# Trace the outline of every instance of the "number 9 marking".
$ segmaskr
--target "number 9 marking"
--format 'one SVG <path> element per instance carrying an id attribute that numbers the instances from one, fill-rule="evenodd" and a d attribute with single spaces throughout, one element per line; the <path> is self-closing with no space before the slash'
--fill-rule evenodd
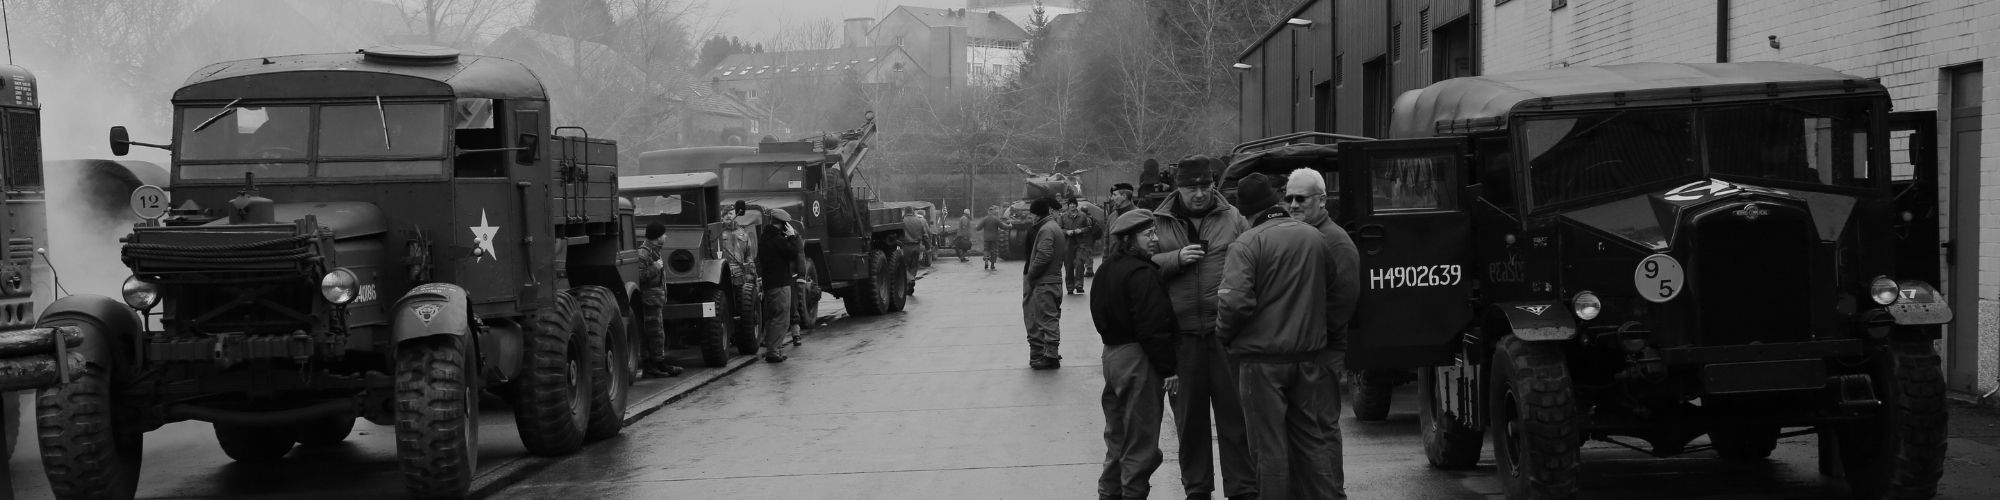
<path id="1" fill-rule="evenodd" d="M 1638 295 L 1651 302 L 1662 303 L 1672 300 L 1685 286 L 1684 272 L 1679 262 L 1667 254 L 1655 254 L 1644 259 L 1634 270 L 1633 278 L 1635 289 Z"/>

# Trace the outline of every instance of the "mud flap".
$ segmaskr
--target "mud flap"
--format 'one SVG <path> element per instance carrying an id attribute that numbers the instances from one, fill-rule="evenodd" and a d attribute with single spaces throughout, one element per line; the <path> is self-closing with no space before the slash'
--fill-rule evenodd
<path id="1" fill-rule="evenodd" d="M 1567 340 L 1575 337 L 1577 329 L 1574 316 L 1569 307 L 1559 301 L 1545 300 L 1495 303 L 1494 307 L 1506 318 L 1508 327 L 1513 335 L 1525 341 Z"/>
<path id="2" fill-rule="evenodd" d="M 437 335 L 451 335 L 464 336 L 470 333 L 466 294 L 463 289 L 455 285 L 440 283 L 429 283 L 414 288 L 397 301 L 392 318 L 393 341 L 399 344 L 408 340 Z"/>

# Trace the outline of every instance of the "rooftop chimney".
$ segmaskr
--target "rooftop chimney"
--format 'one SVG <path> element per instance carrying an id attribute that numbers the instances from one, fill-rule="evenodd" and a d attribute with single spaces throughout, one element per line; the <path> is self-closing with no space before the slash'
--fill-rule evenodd
<path id="1" fill-rule="evenodd" d="M 843 25 L 843 46 L 849 47 L 872 46 L 867 34 L 874 24 L 875 19 L 870 17 L 845 18 Z"/>

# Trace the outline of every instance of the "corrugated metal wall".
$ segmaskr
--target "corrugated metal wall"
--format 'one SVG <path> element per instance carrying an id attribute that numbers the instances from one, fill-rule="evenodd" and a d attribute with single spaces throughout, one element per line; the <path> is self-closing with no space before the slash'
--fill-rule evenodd
<path id="1" fill-rule="evenodd" d="M 1379 58 L 1384 62 L 1385 76 L 1379 105 L 1386 114 L 1398 94 L 1432 84 L 1438 55 L 1436 31 L 1442 26 L 1471 15 L 1474 0 L 1317 0 L 1302 5 L 1294 17 L 1314 21 L 1311 28 L 1287 27 L 1247 50 L 1241 61 L 1253 67 L 1240 75 L 1243 90 L 1239 105 L 1240 142 L 1298 131 L 1316 130 L 1348 134 L 1364 135 L 1364 65 Z M 1314 86 L 1330 82 L 1332 96 L 1324 102 L 1314 98 Z M 1318 113 L 1331 114 L 1330 128 L 1318 125 Z"/>

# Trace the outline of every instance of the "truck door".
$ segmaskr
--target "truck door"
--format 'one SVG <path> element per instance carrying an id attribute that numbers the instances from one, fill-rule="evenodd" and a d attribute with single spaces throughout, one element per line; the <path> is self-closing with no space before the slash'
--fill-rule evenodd
<path id="1" fill-rule="evenodd" d="M 1447 364 L 1458 334 L 1473 317 L 1469 301 L 1474 279 L 1471 274 L 1470 218 L 1460 205 L 1467 141 L 1462 138 L 1421 139 L 1344 142 L 1339 145 L 1341 189 L 1339 218 L 1359 249 L 1361 295 L 1355 318 L 1350 322 L 1348 363 L 1351 368 L 1407 368 Z"/>
<path id="2" fill-rule="evenodd" d="M 1889 116 L 1889 130 L 1893 141 L 1903 141 L 1905 147 L 1891 147 L 1891 183 L 1897 210 L 1908 217 L 1900 216 L 1894 219 L 1897 247 L 1895 275 L 1898 279 L 1917 279 L 1941 287 L 1939 185 L 1936 144 L 1936 115 L 1934 111 L 1893 112 Z"/>

